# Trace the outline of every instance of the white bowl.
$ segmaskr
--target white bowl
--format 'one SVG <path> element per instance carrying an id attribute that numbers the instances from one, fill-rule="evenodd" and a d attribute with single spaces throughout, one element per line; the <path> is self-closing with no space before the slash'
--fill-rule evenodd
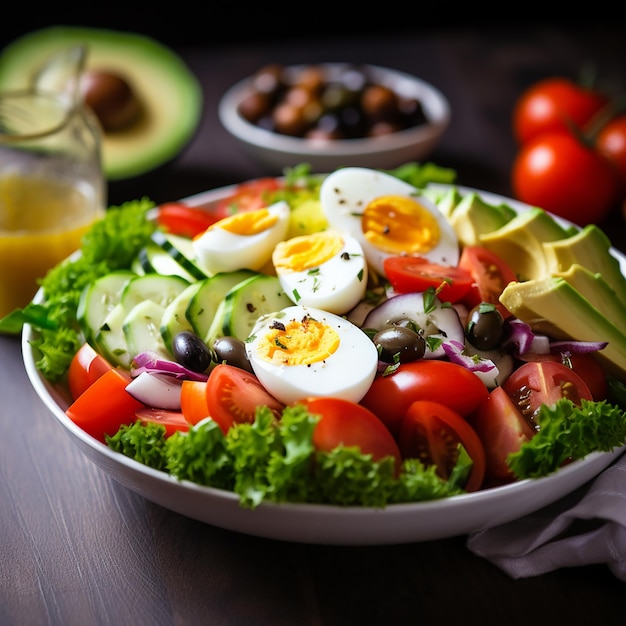
<path id="1" fill-rule="evenodd" d="M 287 167 L 292 167 L 301 163 L 308 163 L 313 171 L 326 172 L 348 165 L 384 169 L 394 168 L 406 162 L 422 160 L 430 154 L 440 140 L 450 121 L 450 108 L 447 100 L 440 91 L 425 81 L 402 72 L 371 65 L 360 65 L 369 75 L 374 82 L 392 89 L 401 96 L 418 99 L 421 103 L 428 123 L 382 136 L 370 138 L 320 141 L 284 135 L 264 129 L 248 121 L 238 113 L 239 104 L 252 88 L 253 76 L 237 83 L 226 92 L 219 103 L 218 113 L 221 123 L 240 143 L 249 155 L 265 165 L 272 173 L 280 173 Z M 334 79 L 353 64 L 341 63 L 324 63 L 315 65 L 323 70 L 327 78 Z M 294 75 L 305 66 L 292 66 L 285 68 L 287 75 Z"/>

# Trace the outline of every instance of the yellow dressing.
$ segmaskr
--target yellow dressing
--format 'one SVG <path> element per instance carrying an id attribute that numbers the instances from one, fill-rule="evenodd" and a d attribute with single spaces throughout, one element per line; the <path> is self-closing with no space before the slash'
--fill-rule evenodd
<path id="1" fill-rule="evenodd" d="M 75 187 L 58 181 L 11 174 L 0 177 L 0 292 L 0 317 L 10 313 L 13 309 L 25 306 L 35 294 L 38 287 L 37 280 L 44 277 L 47 271 L 80 247 L 82 237 L 96 218 L 102 217 L 103 209 L 94 206 L 94 201 Z"/>

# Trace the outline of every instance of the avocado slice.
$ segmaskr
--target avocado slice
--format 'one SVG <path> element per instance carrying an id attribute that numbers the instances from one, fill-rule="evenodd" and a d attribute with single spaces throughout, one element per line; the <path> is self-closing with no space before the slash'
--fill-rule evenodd
<path id="1" fill-rule="evenodd" d="M 598 226 L 592 224 L 586 226 L 574 235 L 557 241 L 545 242 L 543 248 L 549 271 L 553 274 L 560 274 L 567 271 L 574 265 L 582 265 L 594 274 L 598 272 L 613 290 L 622 307 L 626 310 L 626 278 L 622 273 L 618 259 L 610 253 L 611 245 L 609 238 Z"/>
<path id="2" fill-rule="evenodd" d="M 491 232 L 479 235 L 480 244 L 489 249 L 503 259 L 521 280 L 527 280 L 544 278 L 550 274 L 543 250 L 543 243 L 563 239 L 571 234 L 548 213 L 542 209 L 534 207 L 526 211 L 521 212 L 500 228 Z"/>
<path id="3" fill-rule="evenodd" d="M 141 113 L 133 123 L 119 130 L 103 133 L 103 168 L 108 180 L 117 180 L 139 176 L 165 163 L 178 154 L 191 138 L 198 126 L 202 111 L 203 95 L 199 82 L 180 57 L 168 48 L 148 37 L 134 33 L 104 29 L 67 26 L 55 26 L 31 32 L 17 39 L 4 48 L 0 54 L 0 90 L 31 87 L 41 69 L 56 55 L 60 55 L 73 46 L 85 46 L 86 52 L 85 71 L 105 71 L 121 75 L 132 88 L 141 105 Z"/>
<path id="4" fill-rule="evenodd" d="M 480 245 L 480 235 L 492 232 L 501 228 L 515 217 L 517 213 L 514 209 L 504 204 L 497 205 L 486 203 L 476 192 L 469 192 L 456 205 L 449 216 L 449 220 L 455 231 L 462 246 L 471 246 Z"/>
<path id="5" fill-rule="evenodd" d="M 556 339 L 572 339 L 580 341 L 602 342 L 609 341 L 604 349 L 594 353 L 605 366 L 607 371 L 623 382 L 626 382 L 626 336 L 611 319 L 602 314 L 592 303 L 562 277 L 552 276 L 541 279 L 521 282 L 509 283 L 500 296 L 501 303 L 514 315 L 531 326 L 535 331 L 544 333 Z"/>

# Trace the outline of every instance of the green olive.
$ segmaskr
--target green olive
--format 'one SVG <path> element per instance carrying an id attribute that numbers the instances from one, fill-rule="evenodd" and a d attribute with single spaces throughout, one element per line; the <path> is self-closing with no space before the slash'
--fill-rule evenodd
<path id="1" fill-rule="evenodd" d="M 373 341 L 379 353 L 379 357 L 381 361 L 389 363 L 397 362 L 404 363 L 420 359 L 424 356 L 426 345 L 423 336 L 417 333 L 409 327 L 393 325 L 380 330 L 374 335 Z"/>
<path id="2" fill-rule="evenodd" d="M 499 310 L 492 304 L 482 302 L 471 310 L 468 316 L 466 324 L 465 333 L 467 340 L 476 348 L 480 350 L 491 350 L 497 348 L 502 340 L 504 332 L 504 319 Z"/>

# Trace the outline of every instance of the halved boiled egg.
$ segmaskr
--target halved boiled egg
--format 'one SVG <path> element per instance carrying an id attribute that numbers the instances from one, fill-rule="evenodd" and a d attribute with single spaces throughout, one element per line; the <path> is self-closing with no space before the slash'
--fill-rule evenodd
<path id="1" fill-rule="evenodd" d="M 259 271 L 269 263 L 275 246 L 286 237 L 289 224 L 290 207 L 286 202 L 282 201 L 268 207 L 252 211 L 238 213 L 218 221 L 193 240 L 193 250 L 200 264 L 211 274 L 247 269 Z"/>
<path id="2" fill-rule="evenodd" d="M 435 264 L 454 266 L 458 263 L 460 252 L 459 242 L 454 229 L 432 201 L 420 194 L 419 190 L 398 178 L 382 172 L 365 168 L 349 167 L 334 171 L 323 181 L 320 191 L 320 202 L 327 220 L 332 228 L 352 234 L 359 241 L 369 264 L 377 273 L 384 275 L 383 261 L 386 257 L 405 255 L 425 257 Z"/>
<path id="3" fill-rule="evenodd" d="M 367 264 L 360 244 L 353 236 L 335 231 L 324 231 L 313 234 L 298 236 L 279 243 L 274 250 L 272 257 L 272 263 L 283 290 L 295 304 L 317 307 L 336 314 L 343 314 L 350 310 L 364 297 L 367 284 Z"/>
<path id="4" fill-rule="evenodd" d="M 365 395 L 374 380 L 378 363 L 378 352 L 373 342 L 363 331 L 344 318 L 314 307 L 292 306 L 262 317 L 257 322 L 245 345 L 247 354 L 255 374 L 264 387 L 276 398 L 287 405 L 307 397 L 333 396 L 357 402 Z"/>

